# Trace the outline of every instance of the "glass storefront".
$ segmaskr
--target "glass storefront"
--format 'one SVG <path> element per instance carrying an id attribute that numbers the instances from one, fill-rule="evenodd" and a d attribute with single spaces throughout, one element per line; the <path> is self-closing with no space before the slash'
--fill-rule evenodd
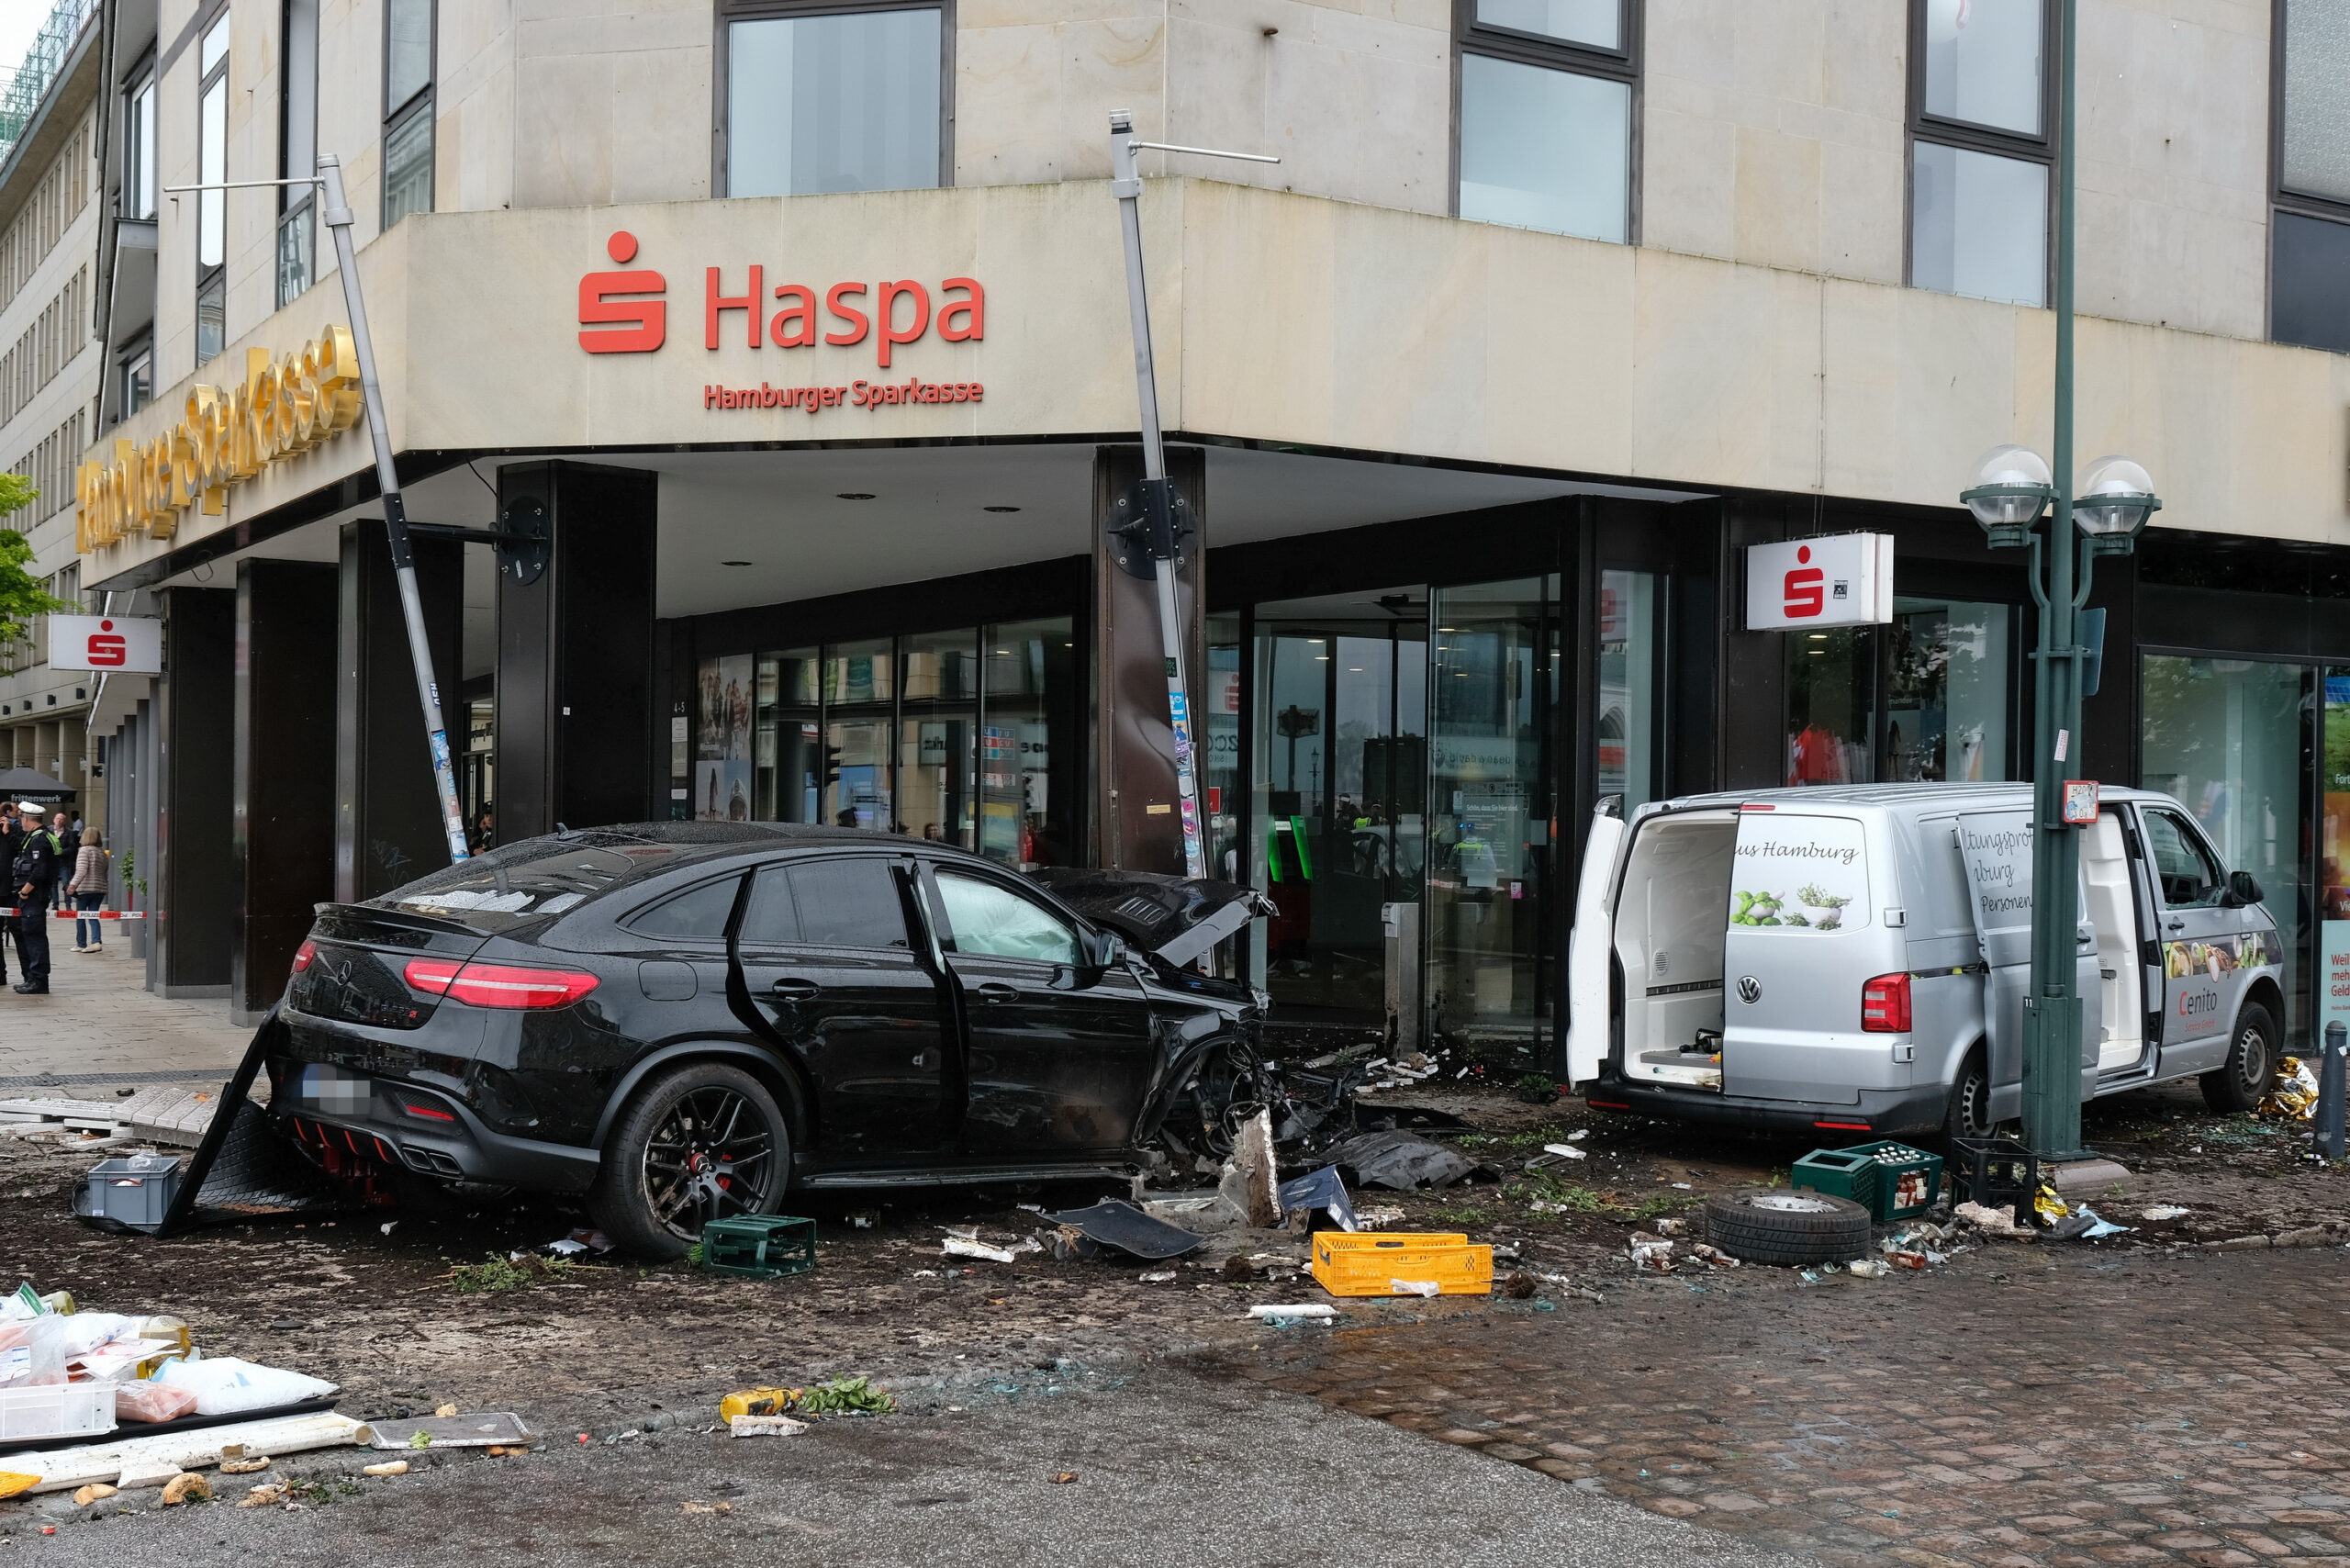
<path id="1" fill-rule="evenodd" d="M 1664 579 L 1661 574 L 1611 569 L 1601 572 L 1598 638 L 1598 695 L 1595 740 L 1597 793 L 1621 795 L 1626 812 L 1660 797 L 1662 770 L 1660 699 L 1664 656 Z"/>
<path id="2" fill-rule="evenodd" d="M 2013 777 L 2013 714 L 2017 708 L 2015 630 L 2020 617 L 2007 604 L 1901 596 L 1890 624 L 1786 633 L 1786 783 L 1794 785 L 1930 781 L 1999 781 Z"/>
<path id="3" fill-rule="evenodd" d="M 1550 613 L 1558 599 L 1555 577 L 1438 589 L 1433 597 L 1428 762 L 1429 802 L 1425 989 L 1432 1026 L 1457 1038 L 1531 1034 L 1547 1014 L 1550 999 L 1549 944 L 1542 940 L 1550 902 L 1550 827 L 1557 814 L 1547 756 L 1556 702 L 1556 656 Z"/>
<path id="4" fill-rule="evenodd" d="M 2266 906 L 2278 924 L 2288 1016 L 2282 1022 L 2288 1038 L 2300 1038 L 2309 1026 L 2311 857 L 2307 825 L 2313 821 L 2311 708 L 2317 671 L 2300 664 L 2234 658 L 2149 654 L 2142 663 L 2141 784 L 2180 800 L 2232 871 L 2248 871 L 2261 883 Z M 2328 701 L 2327 743 L 2331 754 L 2335 722 Z"/>
<path id="5" fill-rule="evenodd" d="M 1418 900 L 1423 867 L 1427 665 L 1427 590 L 1415 588 L 1262 605 L 1255 610 L 1252 826 L 1255 879 L 1281 912 L 1265 924 L 1262 982 L 1278 1002 L 1376 1017 L 1384 1006 L 1383 903 Z M 1211 745 L 1220 704 L 1210 690 Z"/>
<path id="6" fill-rule="evenodd" d="M 822 823 L 899 833 L 969 848 L 1011 864 L 1075 864 L 1079 789 L 1054 767 L 1057 756 L 1071 767 L 1081 752 L 1082 682 L 1070 618 L 1058 617 L 961 630 L 707 658 L 699 663 L 691 814 L 699 819 Z"/>

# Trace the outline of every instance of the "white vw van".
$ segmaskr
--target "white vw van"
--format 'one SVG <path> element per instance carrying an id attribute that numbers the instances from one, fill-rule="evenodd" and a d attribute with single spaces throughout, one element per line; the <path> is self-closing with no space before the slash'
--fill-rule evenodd
<path id="1" fill-rule="evenodd" d="M 1777 789 L 1684 798 L 1641 807 L 1626 822 L 1611 797 L 1594 817 L 1581 878 L 1569 962 L 1568 1078 L 1594 1107 L 1737 1126 L 1890 1135 L 1938 1130 L 1976 1137 L 2021 1113 L 2021 1005 L 2027 988 L 2032 895 L 2031 787 L 2018 783 Z M 2274 1087 L 2284 1014 L 2278 933 L 2250 875 L 2226 872 L 2188 811 L 2165 795 L 2111 788 L 2083 836 L 2077 989 L 2084 1003 L 2083 1099 L 2195 1075 L 2215 1110 L 2249 1110 Z"/>

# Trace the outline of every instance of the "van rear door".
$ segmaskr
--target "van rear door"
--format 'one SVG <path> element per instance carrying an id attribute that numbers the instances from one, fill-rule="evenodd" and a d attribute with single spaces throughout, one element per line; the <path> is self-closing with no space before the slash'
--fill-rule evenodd
<path id="1" fill-rule="evenodd" d="M 1571 1085 L 1581 1086 L 1597 1080 L 1611 1050 L 1613 1024 L 1611 975 L 1614 940 L 1613 900 L 1609 897 L 1628 824 L 1605 805 L 1593 817 L 1584 849 L 1570 945 L 1568 973 L 1569 1023 L 1565 1080 Z"/>
<path id="2" fill-rule="evenodd" d="M 1876 941 L 1865 825 L 1857 818 L 1748 804 L 1740 812 L 1727 919 L 1722 1089 L 1731 1096 L 1856 1104 L 1864 1078 L 1870 1087 L 1887 1087 L 1885 1043 L 1862 1032 L 1862 983 L 1880 969 L 1854 947 Z"/>
<path id="3" fill-rule="evenodd" d="M 1997 1088 L 2020 1081 L 2023 1070 L 2022 1002 L 2029 990 L 2033 903 L 2033 834 L 2030 810 L 1961 813 L 1956 829 L 1975 913 L 1979 949 L 1986 968 L 1985 1009 L 1992 1085 Z M 2102 1041 L 2102 979 L 2094 927 L 2085 916 L 2077 923 L 2075 991 L 2083 1009 L 2080 1053 L 2083 1100 L 2094 1096 Z M 2090 908 L 2085 877 L 2077 895 L 2076 911 Z"/>

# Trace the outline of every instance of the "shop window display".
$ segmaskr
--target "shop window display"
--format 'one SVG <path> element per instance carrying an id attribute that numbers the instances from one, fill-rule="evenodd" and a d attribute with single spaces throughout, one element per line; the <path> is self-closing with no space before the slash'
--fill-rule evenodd
<path id="1" fill-rule="evenodd" d="M 2142 664 L 2141 783 L 2180 800 L 2221 857 L 2225 871 L 2248 871 L 2261 883 L 2266 908 L 2277 922 L 2287 1002 L 2286 1035 L 2297 1038 L 2308 1029 L 2310 992 L 2307 951 L 2313 859 L 2305 824 L 2313 821 L 2311 694 L 2316 672 L 2300 665 L 2238 658 L 2147 655 Z M 2337 747 L 2350 753 L 2350 742 L 2340 742 L 2329 686 L 2326 719 L 2328 843 L 2333 836 L 2332 766 Z M 2322 877 L 2328 883 L 2340 878 L 2338 858 Z"/>

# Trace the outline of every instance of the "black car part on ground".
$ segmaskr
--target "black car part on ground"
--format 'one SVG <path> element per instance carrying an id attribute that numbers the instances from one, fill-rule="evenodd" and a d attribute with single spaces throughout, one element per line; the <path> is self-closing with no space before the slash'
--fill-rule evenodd
<path id="1" fill-rule="evenodd" d="M 1843 1261 L 1862 1257 L 1869 1250 L 1874 1218 L 1867 1205 L 1830 1194 L 1786 1189 L 1747 1189 L 1707 1197 L 1703 1208 L 1707 1239 L 1734 1258 L 1759 1263 L 1794 1265 Z"/>

